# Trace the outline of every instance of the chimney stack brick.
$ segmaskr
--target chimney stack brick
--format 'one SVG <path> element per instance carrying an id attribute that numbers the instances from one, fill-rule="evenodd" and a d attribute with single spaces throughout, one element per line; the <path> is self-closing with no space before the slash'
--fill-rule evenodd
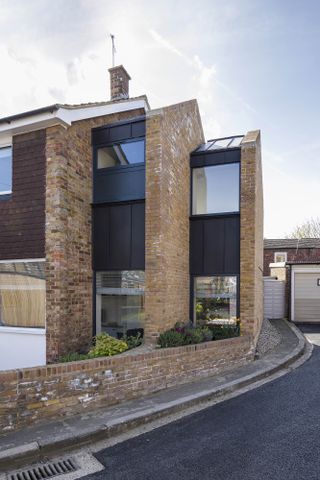
<path id="1" fill-rule="evenodd" d="M 111 100 L 125 99 L 129 98 L 129 81 L 131 78 L 128 73 L 122 65 L 118 65 L 120 66 L 113 67 L 109 69 L 110 77 L 110 90 Z"/>

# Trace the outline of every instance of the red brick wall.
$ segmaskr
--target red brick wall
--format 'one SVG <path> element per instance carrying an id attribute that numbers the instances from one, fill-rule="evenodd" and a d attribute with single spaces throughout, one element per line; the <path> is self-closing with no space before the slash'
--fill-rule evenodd
<path id="1" fill-rule="evenodd" d="M 295 249 L 287 249 L 282 248 L 278 249 L 264 249 L 264 275 L 269 277 L 270 271 L 269 264 L 274 262 L 274 256 L 275 252 L 287 252 L 287 261 L 308 261 L 311 263 L 316 261 L 320 261 L 320 248 L 302 248 L 297 250 Z"/>
<path id="2" fill-rule="evenodd" d="M 46 169 L 45 156 L 45 130 L 41 130 L 13 137 L 13 192 L 11 198 L 7 200 L 0 200 L 0 260 L 41 258 L 45 257 L 45 173 Z"/>
<path id="3" fill-rule="evenodd" d="M 103 358 L 36 368 L 0 372 L 1 393 L 0 398 L 0 434 L 34 424 L 61 418 L 101 406 L 105 407 L 155 392 L 162 389 L 219 373 L 243 364 L 253 359 L 253 352 L 249 338 L 244 336 L 235 338 L 182 347 L 157 350 L 147 352 L 142 348 L 111 358 Z"/>

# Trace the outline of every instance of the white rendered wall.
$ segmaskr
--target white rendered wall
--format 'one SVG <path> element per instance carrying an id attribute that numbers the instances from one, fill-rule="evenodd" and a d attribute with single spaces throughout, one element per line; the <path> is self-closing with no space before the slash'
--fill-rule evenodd
<path id="1" fill-rule="evenodd" d="M 45 365 L 46 363 L 46 338 L 45 329 L 33 328 L 35 329 L 26 328 L 0 327 L 0 371 L 4 370 Z"/>

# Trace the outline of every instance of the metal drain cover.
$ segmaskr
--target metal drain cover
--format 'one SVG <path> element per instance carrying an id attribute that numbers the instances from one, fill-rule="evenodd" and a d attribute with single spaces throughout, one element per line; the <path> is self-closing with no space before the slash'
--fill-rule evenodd
<path id="1" fill-rule="evenodd" d="M 40 464 L 34 467 L 30 467 L 26 469 L 14 472 L 7 475 L 8 480 L 43 480 L 54 477 L 56 476 L 73 472 L 79 469 L 78 465 L 71 459 L 70 458 L 62 460 Z"/>

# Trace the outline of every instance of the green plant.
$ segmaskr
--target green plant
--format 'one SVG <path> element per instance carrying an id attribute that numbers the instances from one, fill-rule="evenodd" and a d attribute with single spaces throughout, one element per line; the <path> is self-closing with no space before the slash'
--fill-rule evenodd
<path id="1" fill-rule="evenodd" d="M 133 336 L 128 336 L 125 334 L 122 338 L 122 339 L 127 345 L 129 350 L 130 349 L 135 348 L 139 346 L 143 343 L 143 339 L 141 334 L 140 331 L 137 335 Z"/>
<path id="2" fill-rule="evenodd" d="M 200 343 L 204 341 L 204 335 L 201 327 L 191 328 L 192 327 L 185 329 L 185 343 L 183 344 L 195 344 Z"/>
<path id="3" fill-rule="evenodd" d="M 88 354 L 88 358 L 93 358 L 106 356 L 110 356 L 121 353 L 127 350 L 128 346 L 126 342 L 122 340 L 119 340 L 105 333 L 99 333 L 95 338 L 95 344 L 90 350 Z"/>
<path id="4" fill-rule="evenodd" d="M 160 335 L 158 339 L 158 345 L 162 348 L 173 347 L 185 345 L 185 337 L 184 333 L 177 331 L 173 329 L 170 329 L 160 334 Z"/>
<path id="5" fill-rule="evenodd" d="M 76 352 L 72 352 L 59 357 L 58 362 L 61 363 L 76 361 L 85 360 L 89 358 L 88 354 L 81 354 Z"/>

